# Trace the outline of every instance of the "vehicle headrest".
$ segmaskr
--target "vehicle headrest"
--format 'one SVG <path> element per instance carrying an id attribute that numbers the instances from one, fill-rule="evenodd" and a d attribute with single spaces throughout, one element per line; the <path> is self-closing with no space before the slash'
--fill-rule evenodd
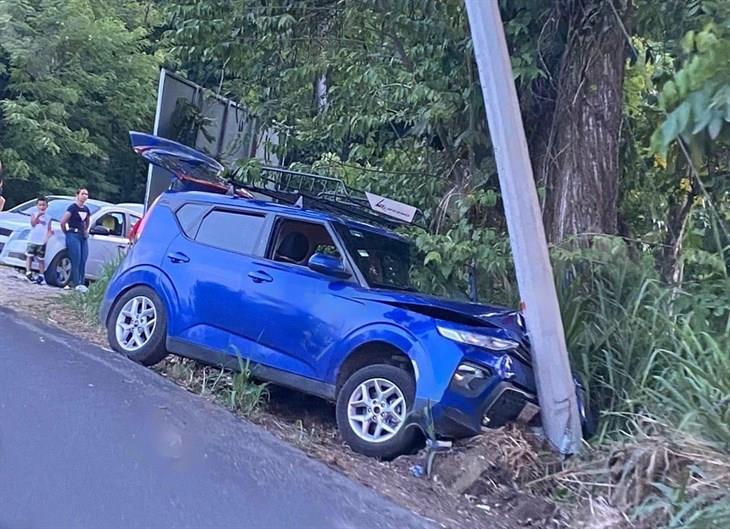
<path id="1" fill-rule="evenodd" d="M 287 234 L 280 243 L 277 250 L 277 255 L 288 258 L 295 262 L 300 263 L 305 259 L 309 250 L 309 240 L 303 233 L 296 231 Z"/>

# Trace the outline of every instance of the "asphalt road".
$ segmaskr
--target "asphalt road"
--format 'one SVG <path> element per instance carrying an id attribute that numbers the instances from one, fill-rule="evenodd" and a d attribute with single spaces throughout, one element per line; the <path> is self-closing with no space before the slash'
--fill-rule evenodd
<path id="1" fill-rule="evenodd" d="M 256 426 L 240 420 L 215 405 L 185 391 L 152 372 L 117 355 L 0 307 L 0 529 L 154 529 L 158 528 L 273 529 L 427 528 L 433 526 L 366 488 L 312 460 Z"/>

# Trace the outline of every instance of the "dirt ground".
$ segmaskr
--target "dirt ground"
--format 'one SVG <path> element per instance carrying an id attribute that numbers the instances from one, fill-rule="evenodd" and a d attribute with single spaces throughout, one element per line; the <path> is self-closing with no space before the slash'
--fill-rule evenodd
<path id="1" fill-rule="evenodd" d="M 511 529 L 522 527 L 549 528 L 592 526 L 579 523 L 576 509 L 568 502 L 558 503 L 552 499 L 556 491 L 547 486 L 542 489 L 527 484 L 544 482 L 547 473 L 560 468 L 562 463 L 549 454 L 534 435 L 516 427 L 494 430 L 476 438 L 459 442 L 446 452 L 433 454 L 431 475 L 422 475 L 428 465 L 428 453 L 426 449 L 414 455 L 402 456 L 391 462 L 384 462 L 358 455 L 343 443 L 337 432 L 332 405 L 319 399 L 281 388 L 269 387 L 269 397 L 261 409 L 245 419 L 260 425 L 318 460 L 373 489 L 395 502 L 420 514 L 446 529 L 468 528 Z M 55 288 L 30 284 L 19 271 L 0 266 L 0 305 L 27 313 L 40 320 L 87 339 L 109 350 L 105 335 L 100 328 L 84 322 L 63 298 L 75 294 Z M 197 394 L 195 377 L 209 369 L 190 361 L 169 357 L 154 370 Z M 181 366 L 185 368 L 186 376 L 179 376 Z"/>

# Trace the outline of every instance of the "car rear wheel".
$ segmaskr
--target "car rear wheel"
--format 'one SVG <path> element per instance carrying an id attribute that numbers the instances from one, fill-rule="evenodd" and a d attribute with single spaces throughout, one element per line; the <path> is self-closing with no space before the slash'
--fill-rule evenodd
<path id="1" fill-rule="evenodd" d="M 411 375 L 401 368 L 384 364 L 376 364 L 359 369 L 348 378 L 340 390 L 337 401 L 336 412 L 338 427 L 343 439 L 356 451 L 369 456 L 389 459 L 405 453 L 413 446 L 418 434 L 418 430 L 408 423 L 408 415 L 412 408 L 415 397 L 415 384 Z"/>
<path id="2" fill-rule="evenodd" d="M 139 286 L 131 289 L 118 298 L 114 304 L 107 321 L 107 333 L 109 342 L 113 349 L 125 355 L 134 361 L 147 366 L 153 365 L 161 361 L 168 353 L 165 347 L 167 316 L 164 304 L 156 293 L 150 288 L 143 286 Z"/>
<path id="3" fill-rule="evenodd" d="M 66 250 L 62 250 L 53 258 L 45 273 L 46 282 L 52 285 L 63 288 L 70 283 L 71 277 L 71 261 Z"/>

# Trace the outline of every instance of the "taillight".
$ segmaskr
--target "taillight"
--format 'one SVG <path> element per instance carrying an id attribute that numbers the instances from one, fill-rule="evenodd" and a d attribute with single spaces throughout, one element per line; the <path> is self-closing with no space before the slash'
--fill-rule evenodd
<path id="1" fill-rule="evenodd" d="M 130 230 L 129 235 L 129 239 L 132 244 L 136 243 L 140 238 L 148 220 L 151 213 L 153 209 L 161 197 L 159 195 L 153 202 L 141 219 L 134 224 Z"/>

